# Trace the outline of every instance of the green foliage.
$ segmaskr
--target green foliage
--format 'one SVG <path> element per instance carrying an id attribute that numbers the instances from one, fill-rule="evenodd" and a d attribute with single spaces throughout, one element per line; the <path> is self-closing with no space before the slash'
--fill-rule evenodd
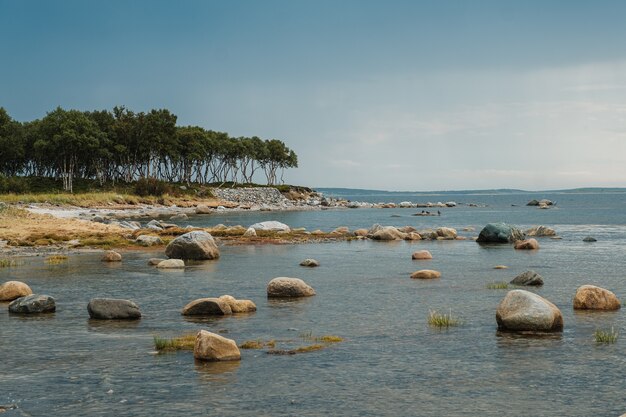
<path id="1" fill-rule="evenodd" d="M 231 137 L 226 133 L 209 130 L 196 126 L 176 126 L 177 116 L 166 109 L 153 109 L 146 113 L 136 113 L 122 106 L 107 110 L 85 112 L 56 108 L 41 119 L 21 124 L 11 119 L 5 109 L 0 107 L 0 172 L 6 176 L 38 176 L 62 181 L 63 190 L 74 191 L 75 180 L 84 179 L 97 180 L 100 184 L 122 182 L 128 183 L 141 178 L 150 178 L 168 182 L 191 183 L 251 183 L 256 172 L 260 169 L 265 173 L 268 185 L 277 185 L 279 171 L 281 181 L 285 169 L 298 167 L 297 154 L 278 139 L 264 140 L 257 137 Z"/>
<path id="2" fill-rule="evenodd" d="M 23 262 L 15 259 L 5 258 L 1 259 L 0 260 L 0 268 L 6 268 L 15 267 L 23 264 Z"/>
<path id="3" fill-rule="evenodd" d="M 440 313 L 435 310 L 430 310 L 428 318 L 428 324 L 432 327 L 443 328 L 447 328 L 460 325 L 462 320 L 452 315 L 451 311 L 448 314 L 444 313 Z"/>
<path id="4" fill-rule="evenodd" d="M 594 338 L 597 344 L 612 344 L 616 342 L 618 338 L 618 332 L 615 331 L 613 327 L 609 330 L 596 329 L 594 333 Z"/>
<path id="5" fill-rule="evenodd" d="M 154 178 L 141 178 L 135 183 L 134 192 L 136 195 L 144 197 L 147 196 L 155 196 L 159 197 L 165 194 L 172 194 L 173 188 L 167 183 L 163 181 L 158 180 Z"/>
<path id="6" fill-rule="evenodd" d="M 169 339 L 160 338 L 158 335 L 153 337 L 155 348 L 157 351 L 162 352 L 182 350 L 193 350 L 195 344 L 196 334 L 189 334 Z"/>

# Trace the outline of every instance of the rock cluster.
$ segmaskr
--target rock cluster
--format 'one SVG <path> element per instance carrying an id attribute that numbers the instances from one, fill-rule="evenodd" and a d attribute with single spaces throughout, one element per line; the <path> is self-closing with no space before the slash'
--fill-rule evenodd
<path id="1" fill-rule="evenodd" d="M 224 295 L 217 298 L 204 298 L 193 300 L 184 307 L 181 314 L 186 316 L 201 315 L 216 315 L 221 316 L 242 313 L 248 313 L 256 311 L 256 305 L 250 300 L 239 300 L 229 295 Z"/>

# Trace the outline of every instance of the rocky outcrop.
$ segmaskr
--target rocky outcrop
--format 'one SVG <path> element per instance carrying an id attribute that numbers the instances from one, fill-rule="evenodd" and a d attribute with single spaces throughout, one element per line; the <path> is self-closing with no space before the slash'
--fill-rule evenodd
<path id="1" fill-rule="evenodd" d="M 219 250 L 213 238 L 209 233 L 202 231 L 193 231 L 182 235 L 171 241 L 167 246 L 165 252 L 168 258 L 200 260 L 205 260 L 218 259 L 220 255 Z"/>
<path id="2" fill-rule="evenodd" d="M 56 305 L 53 297 L 46 295 L 39 295 L 34 294 L 16 299 L 9 304 L 9 312 L 16 314 L 28 314 L 51 313 L 56 311 Z"/>
<path id="3" fill-rule="evenodd" d="M 525 231 L 525 234 L 530 237 L 549 237 L 556 236 L 556 231 L 553 229 L 545 226 L 539 225 L 541 226 L 535 226 Z"/>
<path id="4" fill-rule="evenodd" d="M 182 310 L 181 314 L 186 316 L 197 315 L 216 315 L 220 316 L 233 314 L 233 312 L 228 302 L 225 300 L 217 298 L 201 298 L 190 302 Z"/>
<path id="5" fill-rule="evenodd" d="M 270 281 L 267 286 L 267 296 L 270 298 L 279 298 L 302 297 L 314 296 L 316 293 L 314 289 L 302 280 L 297 278 L 281 277 L 277 277 Z"/>
<path id="6" fill-rule="evenodd" d="M 411 278 L 414 279 L 436 279 L 441 277 L 441 272 L 433 270 L 429 270 L 425 269 L 424 270 L 420 270 L 415 272 L 411 274 Z"/>
<path id="7" fill-rule="evenodd" d="M 523 250 L 535 250 L 539 249 L 539 245 L 537 240 L 533 238 L 529 238 L 531 239 L 522 240 L 515 242 L 514 248 L 516 249 Z"/>
<path id="8" fill-rule="evenodd" d="M 304 261 L 300 262 L 300 266 L 311 267 L 317 267 L 321 264 L 317 260 L 308 258 L 309 259 L 302 260 Z"/>
<path id="9" fill-rule="evenodd" d="M 132 320 L 141 318 L 141 313 L 138 305 L 129 300 L 121 299 L 95 298 L 90 301 L 87 307 L 91 319 L 111 320 L 109 319 Z"/>
<path id="10" fill-rule="evenodd" d="M 515 278 L 509 282 L 514 285 L 525 286 L 540 286 L 544 284 L 543 279 L 540 275 L 535 272 L 536 271 L 529 270 L 515 277 Z"/>
<path id="11" fill-rule="evenodd" d="M 242 313 L 246 313 L 255 312 L 257 309 L 255 303 L 250 300 L 240 299 L 236 299 L 229 295 L 223 295 L 218 298 L 227 303 L 230 307 L 233 314 Z"/>
<path id="12" fill-rule="evenodd" d="M 498 329 L 503 331 L 526 332 L 551 332 L 562 331 L 563 327 L 563 318 L 561 312 L 554 304 L 540 296 L 524 290 L 511 290 L 504 298 L 497 307 L 496 318 Z"/>
<path id="13" fill-rule="evenodd" d="M 238 347 L 234 340 L 225 338 L 217 334 L 202 330 L 197 333 L 194 348 L 194 358 L 198 360 L 209 361 L 232 361 L 241 359 L 241 355 Z"/>
<path id="14" fill-rule="evenodd" d="M 264 222 L 255 223 L 249 227 L 255 230 L 268 231 L 282 231 L 289 232 L 291 228 L 287 225 L 277 221 L 266 221 Z"/>
<path id="15" fill-rule="evenodd" d="M 0 301 L 12 301 L 21 297 L 27 296 L 33 293 L 30 287 L 26 284 L 22 282 L 18 281 L 8 281 L 0 285 Z"/>
<path id="16" fill-rule="evenodd" d="M 386 226 L 382 227 L 377 227 L 374 231 L 370 230 L 370 234 L 368 235 L 372 240 L 383 241 L 403 240 L 406 238 L 406 234 L 401 232 L 396 228 L 392 226 Z"/>
<path id="17" fill-rule="evenodd" d="M 433 258 L 431 253 L 427 250 L 421 250 L 419 251 L 415 251 L 412 255 L 412 259 L 415 260 L 428 260 Z"/>
<path id="18" fill-rule="evenodd" d="M 456 239 L 457 235 L 457 233 L 456 229 L 447 227 L 441 227 L 437 229 L 436 230 L 437 236 L 442 238 L 446 240 L 452 240 Z"/>
<path id="19" fill-rule="evenodd" d="M 488 223 L 481 231 L 476 241 L 479 243 L 512 243 L 518 240 L 522 240 L 525 237 L 521 230 L 511 225 L 504 223 Z"/>
<path id="20" fill-rule="evenodd" d="M 621 308 L 621 302 L 613 292 L 603 288 L 591 285 L 583 285 L 577 289 L 573 302 L 573 309 L 596 310 L 616 310 Z"/>
<path id="21" fill-rule="evenodd" d="M 157 268 L 162 269 L 183 269 L 185 268 L 185 264 L 183 260 L 181 259 L 166 259 L 168 260 L 163 260 L 156 265 Z"/>
<path id="22" fill-rule="evenodd" d="M 101 258 L 101 261 L 106 262 L 121 262 L 122 258 L 121 254 L 117 252 L 113 251 L 106 251 Z"/>

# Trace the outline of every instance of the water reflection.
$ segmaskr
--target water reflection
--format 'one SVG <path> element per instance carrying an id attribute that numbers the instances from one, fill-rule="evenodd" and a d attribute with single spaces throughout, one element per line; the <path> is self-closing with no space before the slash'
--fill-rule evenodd
<path id="1" fill-rule="evenodd" d="M 120 330 L 132 330 L 137 328 L 140 324 L 141 320 L 109 320 L 87 319 L 87 329 L 91 331 L 103 333 L 114 333 Z"/>
<path id="2" fill-rule="evenodd" d="M 211 362 L 195 360 L 195 369 L 200 380 L 205 382 L 231 383 L 236 381 L 236 373 L 240 366 L 240 361 L 225 361 Z"/>

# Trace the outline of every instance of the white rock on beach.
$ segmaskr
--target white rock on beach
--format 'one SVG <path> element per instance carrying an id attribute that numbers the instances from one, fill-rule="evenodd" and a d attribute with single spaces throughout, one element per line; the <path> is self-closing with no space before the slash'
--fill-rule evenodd
<path id="1" fill-rule="evenodd" d="M 263 222 L 255 223 L 249 227 L 256 230 L 269 231 L 284 231 L 289 232 L 291 228 L 287 225 L 277 221 L 267 221 Z"/>

